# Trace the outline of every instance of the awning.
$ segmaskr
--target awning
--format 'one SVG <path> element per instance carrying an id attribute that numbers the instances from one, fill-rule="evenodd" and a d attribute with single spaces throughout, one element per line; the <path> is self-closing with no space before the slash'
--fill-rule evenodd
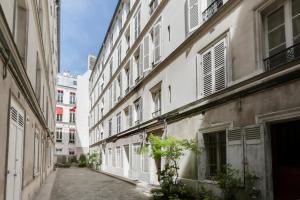
<path id="1" fill-rule="evenodd" d="M 62 116 L 63 112 L 63 108 L 61 107 L 56 107 L 56 114 L 61 114 Z"/>

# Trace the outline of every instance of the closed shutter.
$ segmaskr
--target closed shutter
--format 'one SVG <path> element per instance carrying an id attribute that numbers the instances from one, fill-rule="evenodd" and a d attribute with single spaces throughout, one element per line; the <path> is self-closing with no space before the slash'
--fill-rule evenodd
<path id="1" fill-rule="evenodd" d="M 200 92 L 200 96 L 205 97 L 211 95 L 211 94 L 219 91 L 225 89 L 227 85 L 226 60 L 226 46 L 225 39 L 223 39 L 215 45 L 200 55 L 200 87 L 201 91 Z"/>
<path id="2" fill-rule="evenodd" d="M 199 0 L 188 0 L 188 15 L 189 27 L 189 31 L 191 31 L 195 29 L 199 24 Z"/>
<path id="3" fill-rule="evenodd" d="M 225 39 L 223 39 L 223 40 L 216 45 L 215 44 L 214 51 L 214 62 L 215 80 L 215 92 L 219 91 L 225 88 L 226 86 L 226 56 Z"/>
<path id="4" fill-rule="evenodd" d="M 240 173 L 240 176 L 243 177 L 243 168 L 244 170 L 243 163 L 243 159 L 244 155 L 243 150 L 243 129 L 241 128 L 234 128 L 236 129 L 231 129 L 227 130 L 227 163 L 231 165 L 234 169 L 238 169 Z"/>
<path id="5" fill-rule="evenodd" d="M 139 66 L 138 72 L 139 72 L 138 76 L 141 77 L 143 76 L 143 59 L 144 61 L 143 56 L 143 44 L 140 45 L 139 60 L 139 64 L 138 68 Z"/>
<path id="6" fill-rule="evenodd" d="M 115 104 L 116 100 L 116 86 L 117 84 L 115 80 L 113 83 L 113 101 Z"/>
<path id="7" fill-rule="evenodd" d="M 149 44 L 150 46 L 149 41 L 150 43 L 149 39 L 149 35 L 146 35 L 144 39 L 144 71 L 148 70 L 150 66 L 150 62 L 149 47 L 150 49 Z"/>
<path id="8" fill-rule="evenodd" d="M 133 114 L 132 111 L 132 106 L 130 106 L 128 107 L 129 117 L 129 126 L 132 126 L 132 119 L 133 121 L 132 114 Z"/>
<path id="9" fill-rule="evenodd" d="M 130 81 L 130 86 L 134 85 L 133 84 L 133 61 L 134 60 L 130 59 L 129 73 L 130 80 L 129 83 Z"/>
<path id="10" fill-rule="evenodd" d="M 161 56 L 161 25 L 159 22 L 154 28 L 154 62 L 156 63 L 160 60 Z"/>
<path id="11" fill-rule="evenodd" d="M 206 52 L 202 55 L 202 75 L 203 83 L 202 81 L 203 86 L 203 90 L 202 92 L 203 96 L 207 96 L 211 94 L 212 94 L 213 87 L 213 83 L 212 66 L 212 51 L 210 50 Z"/>

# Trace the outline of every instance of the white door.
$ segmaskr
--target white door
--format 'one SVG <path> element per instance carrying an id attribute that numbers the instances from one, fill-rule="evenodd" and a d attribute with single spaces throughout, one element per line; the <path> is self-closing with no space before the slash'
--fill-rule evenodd
<path id="1" fill-rule="evenodd" d="M 12 99 L 10 110 L 10 122 L 9 137 L 8 160 L 7 171 L 6 194 L 6 200 L 20 200 L 21 198 L 22 175 L 23 157 L 23 147 L 24 125 L 24 112 L 18 104 Z"/>

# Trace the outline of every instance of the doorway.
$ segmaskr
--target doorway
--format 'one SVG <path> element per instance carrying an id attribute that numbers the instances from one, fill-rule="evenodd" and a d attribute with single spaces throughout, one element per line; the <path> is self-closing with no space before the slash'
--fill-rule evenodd
<path id="1" fill-rule="evenodd" d="M 271 134 L 272 156 L 273 182 L 274 200 L 293 200 L 300 199 L 300 156 L 299 154 L 300 150 L 299 146 L 300 142 L 300 120 L 295 120 L 297 121 L 293 121 L 275 124 L 270 126 Z"/>
<path id="2" fill-rule="evenodd" d="M 129 145 L 124 145 L 124 155 L 123 153 L 124 157 L 123 155 L 124 158 L 123 163 L 124 161 L 123 165 L 124 163 L 123 168 L 124 172 L 123 173 L 125 177 L 128 177 L 129 167 Z"/>
<path id="3" fill-rule="evenodd" d="M 7 164 L 6 183 L 6 200 L 20 200 L 21 198 L 22 179 L 23 153 L 24 126 L 24 111 L 12 98 L 11 102 L 10 111 L 9 129 L 8 148 Z"/>

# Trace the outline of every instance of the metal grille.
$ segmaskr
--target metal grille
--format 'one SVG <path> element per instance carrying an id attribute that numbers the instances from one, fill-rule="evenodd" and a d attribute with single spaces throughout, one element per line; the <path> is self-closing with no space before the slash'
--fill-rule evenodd
<path id="1" fill-rule="evenodd" d="M 202 12 L 203 21 L 206 21 L 216 13 L 223 4 L 223 0 L 215 0 L 215 1 L 211 3 L 203 13 Z"/>

